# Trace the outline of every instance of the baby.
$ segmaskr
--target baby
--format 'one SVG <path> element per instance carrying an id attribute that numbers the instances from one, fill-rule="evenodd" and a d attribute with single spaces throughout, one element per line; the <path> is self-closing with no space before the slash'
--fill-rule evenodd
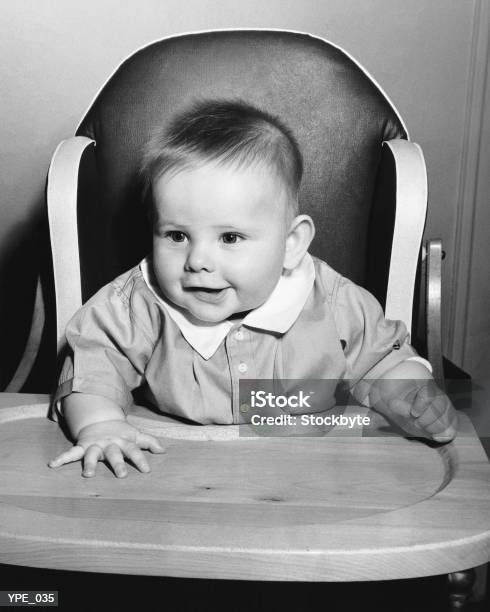
<path id="1" fill-rule="evenodd" d="M 94 476 L 98 461 L 106 460 L 118 478 L 127 476 L 126 458 L 142 472 L 151 471 L 142 448 L 156 453 L 164 451 L 157 439 L 128 424 L 125 414 L 132 403 L 132 391 L 141 385 L 150 401 L 161 411 L 200 423 L 242 423 L 239 395 L 240 379 L 307 379 L 344 381 L 355 399 L 373 407 L 412 433 L 446 443 L 456 435 L 457 416 L 448 398 L 434 383 L 428 365 L 408 344 L 404 323 L 385 319 L 379 303 L 368 293 L 307 252 L 315 231 L 311 217 L 298 213 L 298 192 L 302 175 L 302 157 L 293 135 L 279 119 L 240 101 L 202 101 L 174 119 L 166 131 L 158 133 L 147 146 L 141 169 L 152 200 L 153 245 L 151 254 L 137 266 L 104 287 L 79 310 L 67 326 L 66 335 L 70 353 L 65 362 L 53 404 L 64 419 L 76 445 L 49 462 L 52 468 L 83 458 L 83 476 Z"/>

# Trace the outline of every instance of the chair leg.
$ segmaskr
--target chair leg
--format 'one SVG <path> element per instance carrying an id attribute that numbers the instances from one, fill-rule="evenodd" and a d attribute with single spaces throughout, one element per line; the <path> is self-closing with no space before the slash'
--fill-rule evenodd
<path id="1" fill-rule="evenodd" d="M 45 323 L 45 306 L 43 292 L 40 275 L 38 275 L 35 300 L 30 330 L 29 334 L 22 358 L 12 378 L 4 390 L 6 392 L 16 393 L 20 392 L 30 374 L 38 354 L 40 346 Z"/>
<path id="2" fill-rule="evenodd" d="M 472 593 L 472 588 L 475 581 L 476 574 L 474 568 L 469 569 L 448 574 L 449 600 L 449 610 L 452 612 L 465 610 L 468 602 Z"/>

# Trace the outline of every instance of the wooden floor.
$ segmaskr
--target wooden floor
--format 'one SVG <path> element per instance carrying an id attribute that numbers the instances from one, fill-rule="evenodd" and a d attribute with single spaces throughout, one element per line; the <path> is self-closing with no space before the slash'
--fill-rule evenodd
<path id="1" fill-rule="evenodd" d="M 331 612 L 361 612 L 373 610 L 383 612 L 446 612 L 447 604 L 445 575 L 420 579 L 379 582 L 335 583 L 297 583 L 253 582 L 162 578 L 43 570 L 0 565 L 0 590 L 59 590 L 59 611 L 64 612 L 97 612 L 120 608 L 140 610 L 156 609 L 171 612 L 296 612 L 324 610 Z M 488 601 L 470 605 L 467 612 L 488 612 Z"/>

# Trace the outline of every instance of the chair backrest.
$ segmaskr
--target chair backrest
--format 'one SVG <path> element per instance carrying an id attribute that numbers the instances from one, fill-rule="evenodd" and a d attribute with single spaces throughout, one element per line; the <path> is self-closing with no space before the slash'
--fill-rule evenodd
<path id="1" fill-rule="evenodd" d="M 376 83 L 348 54 L 326 41 L 301 33 L 260 30 L 235 30 L 190 34 L 163 39 L 136 52 L 119 67 L 100 91 L 78 128 L 77 134 L 96 141 L 92 171 L 95 183 L 89 182 L 82 206 L 78 210 L 83 301 L 105 283 L 140 260 L 150 248 L 150 235 L 141 200 L 137 172 L 141 150 L 155 126 L 165 124 L 174 113 L 196 99 L 209 98 L 241 98 L 280 116 L 292 129 L 298 140 L 305 159 L 305 174 L 300 196 L 301 210 L 314 218 L 318 232 L 311 250 L 343 274 L 374 292 L 382 302 L 383 297 L 370 281 L 373 265 L 386 276 L 389 267 L 379 263 L 390 254 L 391 234 L 384 231 L 375 236 L 376 228 L 371 219 L 383 141 L 407 137 L 407 132 L 396 110 Z M 369 247 L 370 242 L 377 245 L 375 250 Z M 380 286 L 387 286 L 385 277 Z"/>

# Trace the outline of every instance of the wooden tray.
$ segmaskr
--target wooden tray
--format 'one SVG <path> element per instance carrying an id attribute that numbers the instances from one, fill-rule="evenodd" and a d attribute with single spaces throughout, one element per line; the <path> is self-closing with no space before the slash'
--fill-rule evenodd
<path id="1" fill-rule="evenodd" d="M 400 437 L 238 438 L 236 427 L 189 426 L 153 416 L 142 410 L 131 418 L 141 427 L 159 436 L 168 451 L 163 455 L 149 455 L 153 472 L 144 475 L 131 468 L 127 479 L 116 479 L 107 467 L 100 464 L 96 478 L 83 479 L 79 462 L 52 471 L 46 463 L 69 444 L 56 424 L 46 419 L 47 397 L 0 394 L 0 541 L 0 563 L 75 570 L 189 577 L 264 580 L 340 581 L 408 578 L 453 572 L 486 563 L 490 555 L 490 465 L 469 420 L 461 415 L 459 437 L 450 445 L 434 447 Z"/>

